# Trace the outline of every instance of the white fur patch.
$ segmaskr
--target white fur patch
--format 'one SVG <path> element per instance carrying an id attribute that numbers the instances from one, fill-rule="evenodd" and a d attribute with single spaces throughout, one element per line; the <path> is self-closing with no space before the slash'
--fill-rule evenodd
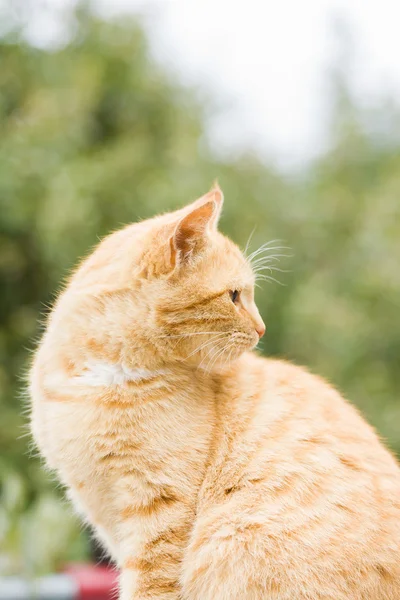
<path id="1" fill-rule="evenodd" d="M 123 385 L 130 382 L 141 382 L 145 380 L 151 379 L 160 375 L 166 374 L 166 371 L 162 370 L 151 371 L 143 368 L 128 368 L 121 364 L 109 363 L 102 361 L 94 361 L 86 364 L 84 370 L 81 375 L 74 377 L 73 381 L 79 385 L 108 387 L 110 386 Z"/>

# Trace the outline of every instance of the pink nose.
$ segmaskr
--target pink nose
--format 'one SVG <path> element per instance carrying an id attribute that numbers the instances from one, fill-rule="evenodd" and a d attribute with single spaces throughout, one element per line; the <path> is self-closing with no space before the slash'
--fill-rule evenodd
<path id="1" fill-rule="evenodd" d="M 265 333 L 266 329 L 264 324 L 260 325 L 259 324 L 256 328 L 256 331 L 260 339 Z"/>

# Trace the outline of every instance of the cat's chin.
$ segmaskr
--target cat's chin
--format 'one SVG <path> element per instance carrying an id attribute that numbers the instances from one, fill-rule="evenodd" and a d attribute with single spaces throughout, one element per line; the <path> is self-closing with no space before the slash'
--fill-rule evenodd
<path id="1" fill-rule="evenodd" d="M 260 338 L 259 337 L 257 333 L 252 334 L 248 334 L 247 336 L 245 333 L 238 343 L 236 349 L 238 353 L 238 355 L 242 354 L 243 352 L 253 350 L 258 344 Z"/>
<path id="2" fill-rule="evenodd" d="M 197 367 L 206 372 L 228 366 L 235 361 L 244 353 L 253 350 L 257 345 L 259 340 L 258 336 L 244 336 L 234 345 L 228 345 L 225 351 L 220 353 L 216 356 L 208 355 L 206 361 L 204 358 L 197 363 Z"/>
<path id="3" fill-rule="evenodd" d="M 255 335 L 245 335 L 236 343 L 231 352 L 232 359 L 237 358 L 242 354 L 247 351 L 253 350 L 257 345 L 259 341 L 259 337 L 256 333 Z M 228 354 L 229 356 L 229 351 Z"/>

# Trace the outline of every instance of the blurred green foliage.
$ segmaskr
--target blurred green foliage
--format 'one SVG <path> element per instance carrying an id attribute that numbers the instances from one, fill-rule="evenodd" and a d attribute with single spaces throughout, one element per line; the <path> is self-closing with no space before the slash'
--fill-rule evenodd
<path id="1" fill-rule="evenodd" d="M 339 68 L 332 76 L 332 144 L 327 154 L 298 177 L 283 176 L 251 155 L 222 161 L 205 142 L 204 125 L 209 106 L 152 60 L 143 31 L 138 21 L 102 22 L 81 8 L 74 15 L 74 35 L 65 47 L 47 52 L 27 45 L 18 30 L 7 31 L 0 40 L 0 480 L 0 572 L 39 573 L 57 568 L 63 561 L 84 556 L 88 548 L 77 521 L 61 501 L 54 484 L 29 452 L 30 440 L 24 433 L 23 375 L 29 364 L 29 352 L 40 333 L 38 318 L 45 313 L 68 270 L 103 235 L 122 224 L 180 206 L 205 192 L 217 176 L 227 197 L 221 228 L 243 247 L 255 224 L 252 248 L 272 238 L 283 238 L 294 252 L 280 264 L 291 272 L 278 274 L 283 286 L 267 282 L 258 293 L 258 303 L 267 325 L 265 354 L 289 357 L 329 379 L 364 412 L 395 451 L 400 451 L 400 337 L 399 333 L 400 181 L 400 147 L 391 124 L 398 126 L 398 112 L 392 107 L 366 112 L 353 106 Z"/>

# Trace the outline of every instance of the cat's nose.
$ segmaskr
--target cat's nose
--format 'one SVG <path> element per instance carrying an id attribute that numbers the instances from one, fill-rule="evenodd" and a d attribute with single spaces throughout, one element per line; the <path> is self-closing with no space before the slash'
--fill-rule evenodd
<path id="1" fill-rule="evenodd" d="M 260 339 L 265 334 L 266 328 L 264 324 L 258 324 L 256 327 L 256 331 Z"/>

